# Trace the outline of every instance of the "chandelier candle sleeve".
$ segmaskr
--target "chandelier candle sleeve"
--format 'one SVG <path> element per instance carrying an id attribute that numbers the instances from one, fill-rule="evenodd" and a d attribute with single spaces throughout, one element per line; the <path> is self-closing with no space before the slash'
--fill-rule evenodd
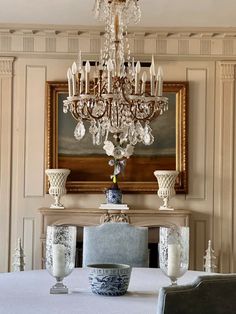
<path id="1" fill-rule="evenodd" d="M 82 68 L 80 74 L 81 74 L 80 77 L 80 94 L 84 93 L 83 92 L 83 88 L 84 78 L 84 71 Z"/>
<path id="2" fill-rule="evenodd" d="M 89 78 L 90 68 L 91 70 L 90 66 L 90 62 L 88 61 L 86 61 L 85 70 L 85 94 L 88 94 L 89 92 Z"/>
<path id="3" fill-rule="evenodd" d="M 77 95 L 76 94 L 76 80 L 77 66 L 75 62 L 74 62 L 72 66 L 72 82 L 73 96 Z"/>
<path id="4" fill-rule="evenodd" d="M 72 75 L 71 68 L 69 68 L 67 72 L 68 85 L 68 89 L 69 97 L 73 96 L 72 95 L 72 90 L 71 85 Z"/>
<path id="5" fill-rule="evenodd" d="M 146 71 L 144 71 L 142 75 L 142 94 L 146 93 L 145 92 L 146 83 L 147 77 Z"/>
<path id="6" fill-rule="evenodd" d="M 163 91 L 163 72 L 162 67 L 159 66 L 158 71 L 158 76 L 157 74 L 158 82 L 158 96 L 160 96 L 161 98 Z"/>
<path id="7" fill-rule="evenodd" d="M 154 58 L 152 55 L 152 62 L 150 68 L 150 82 L 151 92 L 151 96 L 154 96 L 154 92 L 155 76 L 155 67 Z"/>
<path id="8" fill-rule="evenodd" d="M 135 94 L 138 94 L 139 76 L 139 75 L 141 68 L 139 60 L 136 64 L 135 71 Z"/>

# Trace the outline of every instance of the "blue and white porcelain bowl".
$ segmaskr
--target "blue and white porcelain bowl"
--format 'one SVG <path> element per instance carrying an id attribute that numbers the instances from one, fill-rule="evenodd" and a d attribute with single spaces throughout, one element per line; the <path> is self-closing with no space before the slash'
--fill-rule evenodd
<path id="1" fill-rule="evenodd" d="M 127 291 L 130 279 L 131 271 L 131 266 L 124 264 L 92 264 L 87 266 L 90 270 L 89 277 L 89 281 L 91 288 L 92 292 L 96 294 L 110 296 L 117 296 L 124 295 Z"/>

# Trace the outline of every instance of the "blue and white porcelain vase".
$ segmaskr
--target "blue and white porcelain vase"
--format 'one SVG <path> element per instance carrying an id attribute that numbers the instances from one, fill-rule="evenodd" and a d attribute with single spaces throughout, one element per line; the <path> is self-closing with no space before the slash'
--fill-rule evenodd
<path id="1" fill-rule="evenodd" d="M 111 188 L 106 189 L 105 193 L 106 197 L 106 200 L 108 204 L 121 204 L 122 202 L 122 192 L 119 188 L 116 182 L 115 184 L 113 184 Z"/>

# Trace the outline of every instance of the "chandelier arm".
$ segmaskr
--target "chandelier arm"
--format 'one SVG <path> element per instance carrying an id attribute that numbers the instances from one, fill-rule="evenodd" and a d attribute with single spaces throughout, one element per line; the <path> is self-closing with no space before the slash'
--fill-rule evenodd
<path id="1" fill-rule="evenodd" d="M 79 116 L 77 112 L 71 112 L 72 117 L 76 120 L 78 121 L 81 117 L 80 116 L 80 114 Z"/>
<path id="2" fill-rule="evenodd" d="M 129 110 L 131 114 L 133 120 L 136 120 L 136 110 L 137 110 L 136 106 L 133 101 L 128 98 L 125 93 L 124 88 L 125 83 L 123 80 L 121 88 L 122 92 L 122 95 L 124 99 L 130 107 L 130 110 Z M 132 109 L 134 106 L 135 112 L 135 114 L 134 114 Z"/>
<path id="3" fill-rule="evenodd" d="M 97 79 L 97 81 L 92 90 L 94 91 L 94 95 L 98 95 L 100 97 L 102 97 L 103 92 L 105 88 L 105 84 L 102 85 L 102 79 L 99 75 L 99 79 Z M 96 94 L 96 90 L 98 91 L 97 94 Z M 102 72 L 100 69 L 99 72 L 101 71 Z"/>
<path id="4" fill-rule="evenodd" d="M 147 103 L 150 104 L 149 107 L 151 106 L 150 112 L 149 116 L 148 114 L 145 118 L 138 118 L 136 115 L 136 119 L 140 121 L 142 120 L 145 121 L 150 120 L 154 117 L 155 113 L 155 109 L 154 108 L 155 104 L 152 102 Z M 139 107 L 143 104 L 138 103 L 138 107 L 139 111 L 142 111 L 141 107 L 139 110 Z"/>
<path id="5" fill-rule="evenodd" d="M 91 108 L 87 107 L 87 112 L 88 110 L 89 117 L 91 117 L 96 120 L 98 120 L 102 119 L 105 115 L 108 109 L 107 108 L 107 103 L 105 107 L 105 108 L 102 114 L 98 115 L 97 116 L 92 113 L 93 109 L 94 108 Z"/>
<path id="6" fill-rule="evenodd" d="M 112 104 L 111 99 L 107 105 L 107 116 L 110 122 L 111 126 L 113 125 L 111 116 L 112 114 Z"/>
<path id="7" fill-rule="evenodd" d="M 157 111 L 152 113 L 152 115 L 150 115 L 144 118 L 140 118 L 136 117 L 136 120 L 141 121 L 146 121 L 144 122 L 149 121 L 151 122 L 152 121 L 160 115 L 160 110 Z"/>

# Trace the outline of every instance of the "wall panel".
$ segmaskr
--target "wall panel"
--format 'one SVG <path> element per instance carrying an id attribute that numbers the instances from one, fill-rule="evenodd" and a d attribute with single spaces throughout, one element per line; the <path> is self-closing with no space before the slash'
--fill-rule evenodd
<path id="1" fill-rule="evenodd" d="M 45 91 L 46 69 L 43 65 L 42 67 L 36 66 L 27 66 L 26 71 L 26 97 L 25 140 L 25 197 L 39 196 L 43 196 L 44 178 L 42 171 L 44 167 L 44 125 Z"/>
<path id="2" fill-rule="evenodd" d="M 207 74 L 207 69 L 196 69 L 187 69 L 187 79 L 189 82 L 189 136 L 190 140 L 189 143 L 189 177 L 193 179 L 189 183 L 189 192 L 186 199 L 195 199 L 204 200 L 205 198 L 206 154 L 206 110 Z"/>
<path id="3" fill-rule="evenodd" d="M 11 205 L 11 180 L 12 142 L 12 74 L 13 58 L 0 58 L 0 154 L 0 210 L 0 250 L 1 254 L 0 263 L 0 271 L 8 271 L 10 261 L 9 257 L 10 257 L 9 251 L 10 245 L 10 227 Z"/>
<path id="4" fill-rule="evenodd" d="M 35 246 L 34 245 L 35 237 L 34 222 L 34 218 L 26 217 L 24 217 L 23 220 L 23 246 L 25 257 L 25 270 L 29 270 L 33 269 L 34 265 L 34 250 Z"/>
<path id="5" fill-rule="evenodd" d="M 203 270 L 203 266 L 204 262 L 203 258 L 205 254 L 207 238 L 206 239 L 207 233 L 207 226 L 206 221 L 202 220 L 195 220 L 194 227 L 194 237 L 195 241 L 194 245 L 195 249 L 194 268 L 194 269 L 199 270 Z"/>

